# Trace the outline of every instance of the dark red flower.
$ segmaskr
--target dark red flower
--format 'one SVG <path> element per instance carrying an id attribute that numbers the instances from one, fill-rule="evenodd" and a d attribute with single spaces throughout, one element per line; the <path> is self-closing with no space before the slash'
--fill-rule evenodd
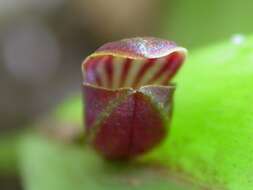
<path id="1" fill-rule="evenodd" d="M 109 159 L 128 159 L 148 151 L 161 142 L 167 134 L 172 112 L 173 94 L 175 87 L 170 81 L 182 64 L 186 55 L 186 49 L 179 47 L 174 43 L 169 41 L 151 37 L 146 37 L 142 38 L 134 38 L 108 43 L 99 48 L 97 51 L 86 58 L 82 65 L 83 77 L 84 77 L 83 86 L 85 105 L 85 118 L 87 138 L 97 151 Z"/>

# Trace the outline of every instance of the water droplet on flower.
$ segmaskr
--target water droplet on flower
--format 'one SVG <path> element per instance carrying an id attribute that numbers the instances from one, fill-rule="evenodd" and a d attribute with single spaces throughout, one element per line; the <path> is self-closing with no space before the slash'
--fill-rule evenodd
<path id="1" fill-rule="evenodd" d="M 233 44 L 238 45 L 239 45 L 245 42 L 245 36 L 241 34 L 236 34 L 232 36 L 231 40 Z"/>

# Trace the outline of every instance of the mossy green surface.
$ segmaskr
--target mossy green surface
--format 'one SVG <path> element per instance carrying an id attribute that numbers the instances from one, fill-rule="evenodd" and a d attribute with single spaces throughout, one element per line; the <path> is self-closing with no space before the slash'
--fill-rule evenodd
<path id="1" fill-rule="evenodd" d="M 155 160 L 166 166 L 171 174 L 180 172 L 184 176 L 189 176 L 193 179 L 195 184 L 204 184 L 212 189 L 249 190 L 253 188 L 253 142 L 253 38 L 247 37 L 238 41 L 229 41 L 198 50 L 194 52 L 189 52 L 188 60 L 175 80 L 177 84 L 177 88 L 175 96 L 175 109 L 170 134 L 163 144 L 151 153 L 145 156 L 142 160 Z M 54 189 L 76 189 L 145 189 L 179 189 L 183 187 L 177 185 L 169 178 L 164 181 L 157 173 L 147 176 L 145 170 L 132 167 L 120 166 L 114 163 L 109 166 L 93 153 L 83 147 L 53 143 L 35 136 L 26 138 L 20 149 L 21 155 L 21 165 L 25 186 L 27 190 Z M 61 119 L 61 113 L 64 120 L 72 120 L 73 112 L 79 116 L 74 118 L 81 122 L 78 118 L 81 114 L 81 105 L 80 98 L 77 98 L 72 105 L 71 100 L 62 112 L 58 112 L 59 119 Z M 128 182 L 119 180 L 119 177 L 135 176 Z M 142 183 L 134 181 L 136 176 L 140 176 Z"/>

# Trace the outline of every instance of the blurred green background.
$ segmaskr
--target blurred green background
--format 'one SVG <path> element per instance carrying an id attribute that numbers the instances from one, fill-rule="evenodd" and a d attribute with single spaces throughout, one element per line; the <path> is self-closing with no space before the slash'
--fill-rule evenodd
<path id="1" fill-rule="evenodd" d="M 1 86 L 0 111 L 1 152 L 0 159 L 6 161 L 3 156 L 11 156 L 15 161 L 15 152 L 8 152 L 14 145 L 15 138 L 10 136 L 20 132 L 28 125 L 42 118 L 57 105 L 61 103 L 65 98 L 80 94 L 81 75 L 80 64 L 84 58 L 102 44 L 106 42 L 134 36 L 155 36 L 172 40 L 192 51 L 208 44 L 225 40 L 239 34 L 249 34 L 253 32 L 252 20 L 253 16 L 253 1 L 247 0 L 214 0 L 210 1 L 192 0 L 131 0 L 125 1 L 111 0 L 13 0 L 0 0 L 0 82 Z M 20 181 L 16 172 L 5 172 L 8 170 L 0 170 L 0 190 L 21 189 Z M 4 162 L 5 168 L 13 168 L 11 159 L 9 164 Z"/>

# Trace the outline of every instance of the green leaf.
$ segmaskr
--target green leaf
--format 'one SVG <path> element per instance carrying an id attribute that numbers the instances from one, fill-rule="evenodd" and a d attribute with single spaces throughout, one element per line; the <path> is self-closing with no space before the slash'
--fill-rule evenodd
<path id="1" fill-rule="evenodd" d="M 162 190 L 193 190 L 193 187 L 189 187 L 189 185 L 182 183 L 178 177 L 161 167 L 157 165 L 152 166 L 135 163 L 126 163 L 110 162 L 103 160 L 86 147 L 74 145 L 58 143 L 41 136 L 35 135 L 30 135 L 22 142 L 20 149 L 20 162 L 24 184 L 26 190 L 82 190 L 86 189 L 103 190 L 127 190 L 129 189 L 138 190 L 142 189 L 149 190 L 157 189 Z"/>
<path id="2" fill-rule="evenodd" d="M 252 189 L 253 185 L 253 112 L 253 38 L 247 37 L 241 43 L 230 41 L 199 50 L 190 54 L 189 60 L 184 67 L 176 79 L 177 87 L 175 98 L 175 109 L 171 133 L 162 147 L 154 153 L 151 157 L 159 158 L 159 155 L 163 155 L 160 160 L 166 165 L 177 170 L 178 168 L 194 177 L 203 183 L 219 186 L 233 190 L 240 190 Z"/>

